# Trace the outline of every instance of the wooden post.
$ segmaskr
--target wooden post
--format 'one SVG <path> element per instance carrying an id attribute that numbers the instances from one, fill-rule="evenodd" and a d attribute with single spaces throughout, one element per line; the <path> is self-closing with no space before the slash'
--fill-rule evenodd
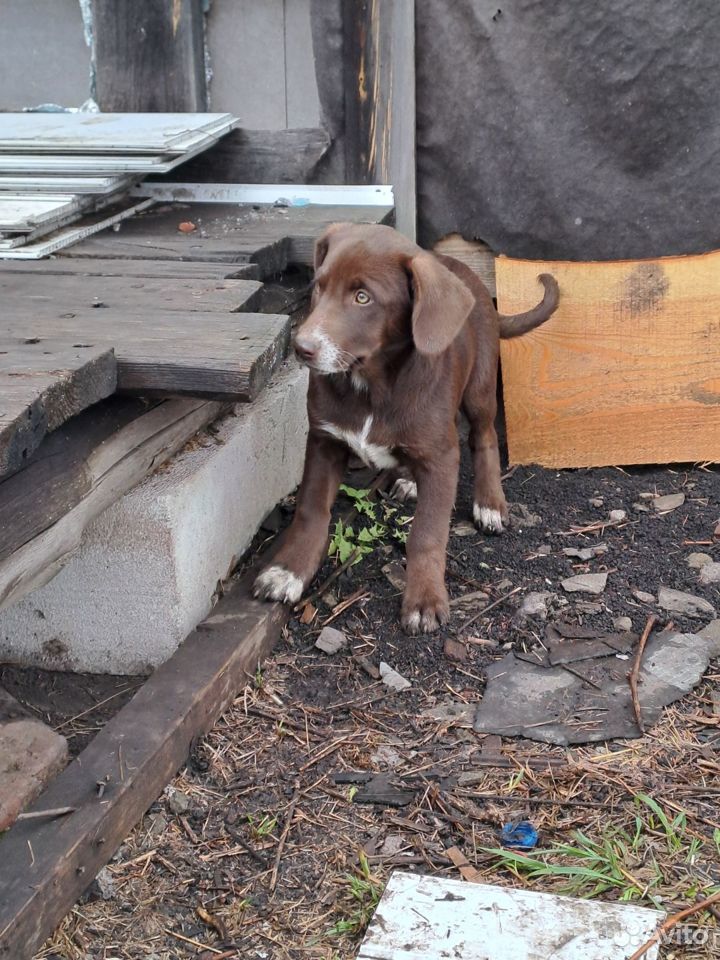
<path id="1" fill-rule="evenodd" d="M 394 0 L 388 3 L 377 0 L 355 0 L 344 5 L 345 113 L 346 177 L 347 183 L 392 184 L 394 188 L 397 227 L 414 241 L 416 233 L 415 98 L 415 0 Z"/>
<path id="2" fill-rule="evenodd" d="M 96 99 L 103 112 L 203 112 L 207 110 L 207 92 L 204 53 L 204 29 L 202 0 L 93 0 L 93 28 L 96 71 Z"/>

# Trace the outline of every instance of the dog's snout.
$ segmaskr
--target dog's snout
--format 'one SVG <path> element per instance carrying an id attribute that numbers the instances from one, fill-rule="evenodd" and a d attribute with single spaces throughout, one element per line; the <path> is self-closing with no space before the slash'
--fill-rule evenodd
<path id="1" fill-rule="evenodd" d="M 301 361 L 310 362 L 316 357 L 318 350 L 318 345 L 315 340 L 307 336 L 297 336 L 294 343 L 294 347 L 296 354 Z"/>

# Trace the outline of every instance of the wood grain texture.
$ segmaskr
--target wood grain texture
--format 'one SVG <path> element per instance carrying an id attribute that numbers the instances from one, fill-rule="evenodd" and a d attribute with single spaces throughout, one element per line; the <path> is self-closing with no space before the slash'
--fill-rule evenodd
<path id="1" fill-rule="evenodd" d="M 76 414 L 113 393 L 117 383 L 117 367 L 111 344 L 80 346 L 67 340 L 59 340 L 51 334 L 41 343 L 23 328 L 10 342 L 0 333 L 0 476 L 18 470 L 38 446 L 45 435 Z"/>
<path id="2" fill-rule="evenodd" d="M 269 314 L 162 311 L 150 308 L 142 312 L 128 310 L 81 308 L 68 312 L 44 300 L 14 311 L 4 320 L 0 343 L 0 350 L 12 355 L 23 348 L 25 339 L 34 339 L 38 350 L 59 348 L 57 343 L 81 345 L 86 354 L 90 348 L 113 348 L 117 371 L 117 390 L 131 392 L 189 394 L 212 398 L 247 401 L 254 399 L 287 354 L 290 335 L 290 320 L 287 316 Z M 25 358 L 27 376 L 33 377 L 31 361 Z"/>
<path id="3" fill-rule="evenodd" d="M 144 0 L 92 0 L 94 50 L 96 70 L 96 98 L 102 112 L 204 112 L 207 108 L 206 74 L 204 56 L 204 30 L 202 0 L 173 0 L 169 2 L 148 2 Z"/>
<path id="4" fill-rule="evenodd" d="M 262 283 L 252 280 L 205 280 L 176 278 L 90 277 L 35 275 L 30 279 L 0 272 L 0 298 L 5 316 L 16 310 L 25 310 L 43 305 L 50 305 L 61 314 L 90 308 L 123 310 L 132 313 L 147 311 L 151 328 L 151 316 L 155 311 L 210 312 L 226 313 L 253 310 L 259 305 Z"/>
<path id="5" fill-rule="evenodd" d="M 442 238 L 432 247 L 435 252 L 452 257 L 469 266 L 480 278 L 487 288 L 492 297 L 496 297 L 495 266 L 495 256 L 487 245 L 479 241 L 467 241 L 459 234 L 455 233 Z"/>
<path id="6" fill-rule="evenodd" d="M 56 778 L 30 809 L 48 809 L 65 806 L 77 808 L 74 813 L 55 821 L 24 821 L 15 824 L 3 838 L 2 889 L 0 900 L 0 959 L 29 960 L 86 888 L 187 757 L 193 741 L 208 730 L 272 648 L 288 615 L 288 607 L 251 600 L 248 582 L 241 582 L 228 591 L 205 621 L 187 637 L 176 653 L 149 678 L 130 702 L 98 733 L 89 746 Z M 102 799 L 98 796 L 97 781 L 107 781 Z"/>
<path id="7" fill-rule="evenodd" d="M 72 258 L 73 248 L 69 248 L 67 256 L 59 258 L 51 258 L 38 261 L 0 260 L 0 277 L 9 274 L 60 276 L 65 275 L 96 277 L 169 278 L 219 280 L 228 279 L 258 279 L 259 271 L 255 263 L 227 264 L 220 262 L 169 260 L 154 261 L 149 259 L 103 259 L 93 260 L 84 257 Z"/>
<path id="8" fill-rule="evenodd" d="M 309 182 L 317 166 L 330 147 L 330 137 L 323 128 L 297 128 L 285 130 L 264 130 L 236 129 L 225 136 L 215 145 L 162 178 L 171 182 L 266 183 L 282 183 L 295 184 Z"/>
<path id="9" fill-rule="evenodd" d="M 560 306 L 549 322 L 523 337 L 502 343 L 501 356 L 510 462 L 569 467 L 720 460 L 720 251 L 705 255 L 603 263 L 534 262 L 497 258 L 496 265 L 499 310 L 505 314 L 523 311 L 541 299 L 537 274 L 547 271 L 555 276 L 560 286 Z"/>
<path id="10" fill-rule="evenodd" d="M 89 425 L 86 421 L 68 428 L 67 436 L 80 442 L 76 452 L 70 449 L 62 453 L 62 433 L 59 450 L 52 443 L 47 446 L 60 458 L 56 464 L 44 463 L 40 458 L 25 477 L 38 485 L 27 489 L 24 499 L 16 484 L 10 484 L 8 494 L 0 484 L 0 515 L 11 518 L 12 527 L 3 537 L 11 550 L 0 563 L 0 610 L 53 578 L 79 546 L 84 529 L 99 514 L 181 448 L 197 431 L 220 415 L 226 407 L 218 402 L 179 397 L 155 405 L 145 413 L 126 422 L 126 415 L 119 413 L 119 429 L 109 432 L 112 425 L 93 419 L 85 440 L 77 433 Z M 56 489 L 66 478 L 68 483 L 67 489 Z"/>
<path id="11" fill-rule="evenodd" d="M 415 0 L 396 0 L 392 3 L 384 3 L 379 0 L 361 0 L 344 5 L 345 121 L 345 149 L 346 183 L 392 184 L 394 189 L 396 227 L 414 241 L 416 235 L 415 88 Z"/>

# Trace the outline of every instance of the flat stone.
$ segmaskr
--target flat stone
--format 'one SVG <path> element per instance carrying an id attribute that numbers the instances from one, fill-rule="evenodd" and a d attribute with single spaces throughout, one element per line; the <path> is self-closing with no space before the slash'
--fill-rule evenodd
<path id="1" fill-rule="evenodd" d="M 711 658 L 715 658 L 720 657 L 720 619 L 715 619 L 708 624 L 705 628 L 700 631 L 698 635 L 708 646 L 709 654 Z"/>
<path id="2" fill-rule="evenodd" d="M 446 637 L 444 644 L 444 653 L 449 659 L 462 662 L 468 660 L 468 652 L 466 646 L 461 642 L 450 637 Z"/>
<path id="3" fill-rule="evenodd" d="M 383 682 L 389 689 L 400 692 L 410 688 L 412 683 L 396 671 L 389 665 L 382 661 L 379 665 L 380 676 Z"/>
<path id="4" fill-rule="evenodd" d="M 388 744 L 380 744 L 370 757 L 373 764 L 383 766 L 394 771 L 403 761 L 403 756 L 392 746 Z"/>
<path id="5" fill-rule="evenodd" d="M 707 600 L 690 594 L 665 587 L 660 587 L 658 598 L 658 605 L 668 611 L 685 615 L 691 617 L 699 617 L 705 615 L 715 616 L 716 612 L 714 606 Z"/>
<path id="6" fill-rule="evenodd" d="M 561 581 L 561 585 L 565 591 L 571 593 L 578 592 L 594 594 L 596 595 L 602 593 L 606 587 L 608 574 L 604 572 L 577 575 Z"/>
<path id="7" fill-rule="evenodd" d="M 603 544 L 598 544 L 593 546 L 581 548 L 571 547 L 563 548 L 563 554 L 568 557 L 577 558 L 583 561 L 588 561 L 595 557 L 607 553 L 608 549 L 607 545 Z"/>
<path id="8" fill-rule="evenodd" d="M 330 655 L 334 655 L 347 646 L 347 637 L 343 632 L 330 626 L 325 626 L 315 642 L 315 647 Z"/>
<path id="9" fill-rule="evenodd" d="M 609 512 L 609 520 L 614 523 L 621 522 L 626 519 L 627 515 L 626 511 L 622 509 L 616 509 Z"/>
<path id="10" fill-rule="evenodd" d="M 688 566 L 693 569 L 699 569 L 712 562 L 712 558 L 709 554 L 700 552 L 694 552 L 689 554 L 686 560 Z"/>
<path id="11" fill-rule="evenodd" d="M 639 601 L 645 603 L 656 603 L 654 595 L 642 590 L 635 589 L 631 591 L 634 597 Z"/>
<path id="12" fill-rule="evenodd" d="M 488 594 L 481 590 L 476 590 L 461 595 L 455 598 L 450 601 L 450 607 L 462 607 L 468 605 L 477 605 L 481 606 L 486 604 L 489 598 Z"/>
<path id="13" fill-rule="evenodd" d="M 601 497 L 596 497 L 589 500 L 589 504 L 594 507 L 599 508 L 604 505 L 604 499 Z"/>
<path id="14" fill-rule="evenodd" d="M 646 505 L 640 502 L 632 503 L 632 508 L 634 512 L 639 513 L 649 513 L 650 508 Z"/>
<path id="15" fill-rule="evenodd" d="M 525 504 L 519 503 L 514 503 L 509 506 L 510 520 L 512 526 L 522 528 L 533 528 L 542 524 L 542 516 L 532 513 Z"/>
<path id="16" fill-rule="evenodd" d="M 718 583 L 720 582 L 720 562 L 712 562 L 703 566 L 700 571 L 699 578 L 701 584 L 706 585 Z"/>
<path id="17" fill-rule="evenodd" d="M 652 501 L 653 508 L 658 512 L 668 512 L 678 508 L 685 503 L 685 494 L 681 492 L 670 494 L 654 498 Z"/>
<path id="18" fill-rule="evenodd" d="M 41 722 L 35 719 L 16 719 L 0 725 L 0 832 L 8 828 L 15 820 L 20 812 L 38 796 L 51 778 L 63 769 L 67 761 L 68 752 L 66 739 Z"/>
<path id="19" fill-rule="evenodd" d="M 469 537 L 477 534 L 477 530 L 473 523 L 463 521 L 451 527 L 451 533 L 456 536 L 463 537 Z"/>
<path id="20" fill-rule="evenodd" d="M 542 544 L 537 547 L 536 554 L 543 556 L 549 556 L 552 552 L 552 548 L 550 544 Z"/>
<path id="21" fill-rule="evenodd" d="M 613 619 L 613 627 L 617 630 L 622 632 L 626 632 L 632 630 L 632 621 L 629 617 L 625 616 L 621 616 Z"/>
<path id="22" fill-rule="evenodd" d="M 176 815 L 181 816 L 189 811 L 191 804 L 189 797 L 184 793 L 174 788 L 169 788 L 168 805 L 171 812 Z"/>
<path id="23" fill-rule="evenodd" d="M 549 592 L 533 592 L 526 595 L 523 599 L 519 609 L 519 613 L 524 616 L 531 617 L 539 617 L 544 620 L 548 614 L 548 600 L 554 596 Z"/>

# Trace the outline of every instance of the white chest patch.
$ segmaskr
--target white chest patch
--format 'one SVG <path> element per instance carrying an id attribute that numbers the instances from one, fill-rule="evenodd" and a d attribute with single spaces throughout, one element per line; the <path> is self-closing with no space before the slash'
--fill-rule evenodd
<path id="1" fill-rule="evenodd" d="M 329 422 L 323 422 L 320 427 L 330 435 L 343 442 L 359 457 L 367 464 L 384 470 L 398 465 L 389 448 L 369 442 L 369 436 L 372 428 L 373 416 L 368 416 L 360 431 L 347 430 Z"/>

